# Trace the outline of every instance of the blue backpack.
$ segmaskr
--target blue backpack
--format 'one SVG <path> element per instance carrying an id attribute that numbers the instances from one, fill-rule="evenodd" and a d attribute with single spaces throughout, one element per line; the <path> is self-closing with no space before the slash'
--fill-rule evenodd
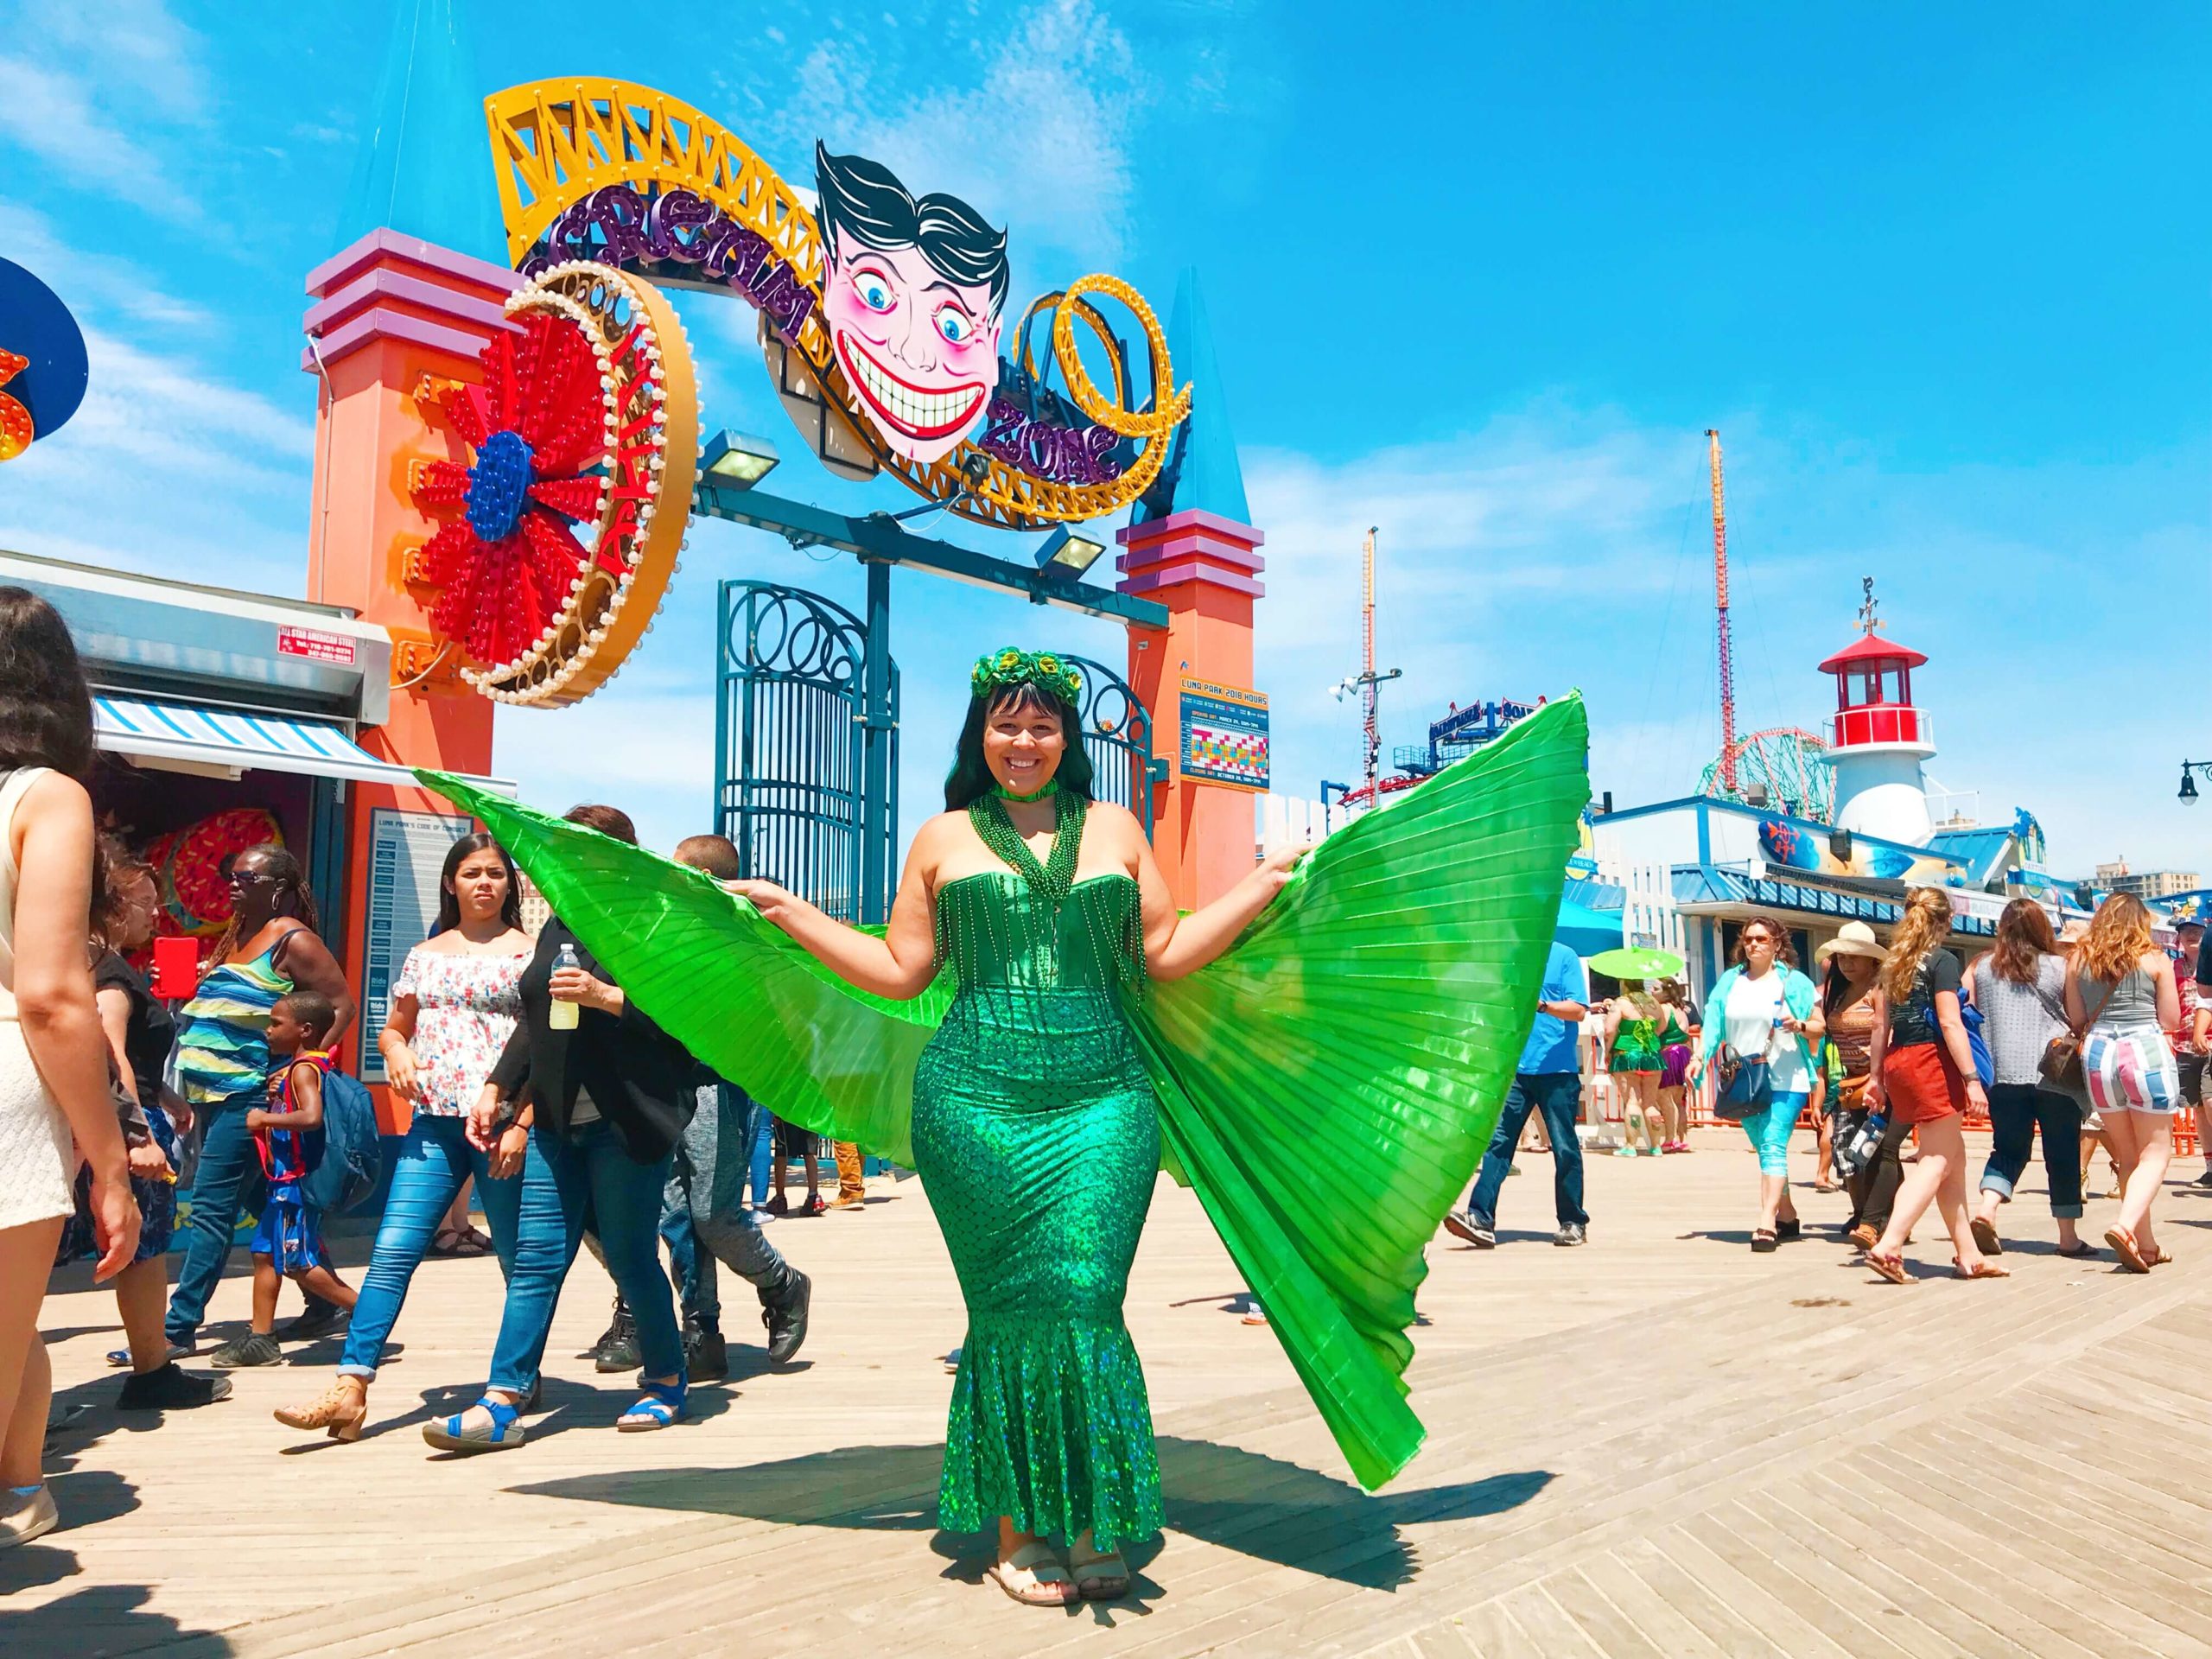
<path id="1" fill-rule="evenodd" d="M 376 1190 L 381 1176 L 382 1147 L 372 1098 L 365 1085 L 349 1075 L 332 1070 L 322 1079 L 323 1125 L 321 1154 L 301 1183 L 302 1198 L 326 1215 L 341 1214 L 366 1199 Z"/>

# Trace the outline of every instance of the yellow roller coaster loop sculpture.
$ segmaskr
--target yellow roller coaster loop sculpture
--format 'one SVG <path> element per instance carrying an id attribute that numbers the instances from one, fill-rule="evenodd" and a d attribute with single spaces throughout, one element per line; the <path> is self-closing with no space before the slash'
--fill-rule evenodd
<path id="1" fill-rule="evenodd" d="M 805 369 L 880 464 L 918 493 L 977 523 L 1018 530 L 1104 518 L 1142 495 L 1160 474 L 1174 429 L 1190 412 L 1190 388 L 1175 391 L 1165 334 L 1151 308 L 1130 285 L 1111 276 L 1089 276 L 1031 306 L 1053 308 L 1052 348 L 1071 400 L 1090 420 L 1141 447 L 1116 478 L 1090 484 L 1054 481 L 1026 473 L 969 441 L 931 465 L 894 454 L 862 414 L 819 317 L 825 251 L 815 217 L 796 192 L 743 143 L 689 105 L 648 88 L 609 78 L 588 77 L 524 84 L 493 94 L 485 105 L 512 264 L 528 258 L 564 213 L 606 187 L 623 184 L 646 194 L 690 190 L 761 240 L 810 300 L 788 340 Z M 1133 408 L 1106 320 L 1084 296 L 1107 296 L 1126 307 L 1147 342 L 1150 372 L 1138 382 L 1150 406 Z M 1078 315 L 1109 350 L 1116 395 L 1105 397 L 1084 369 L 1074 330 Z"/>

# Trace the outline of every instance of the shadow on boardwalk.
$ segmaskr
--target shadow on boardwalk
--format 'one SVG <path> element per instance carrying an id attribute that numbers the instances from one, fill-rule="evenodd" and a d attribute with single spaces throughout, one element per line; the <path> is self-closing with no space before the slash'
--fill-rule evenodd
<path id="1" fill-rule="evenodd" d="M 1521 1471 L 1449 1486 L 1373 1496 L 1350 1484 L 1291 1463 L 1215 1443 L 1163 1435 L 1159 1441 L 1167 1522 L 1178 1532 L 1249 1556 L 1366 1587 L 1392 1590 L 1410 1581 L 1418 1565 L 1400 1522 L 1417 1516 L 1424 1523 L 1494 1515 L 1530 1501 L 1554 1478 L 1548 1471 Z M 937 1483 L 944 1448 L 933 1445 L 852 1446 L 750 1467 L 595 1475 L 527 1484 L 512 1490 L 534 1495 L 749 1518 L 785 1524 L 895 1531 L 936 1530 Z M 980 1567 L 991 1555 L 988 1535 L 939 1532 L 932 1545 L 938 1554 Z M 1127 1552 L 1139 1569 L 1159 1552 L 1156 1538 Z"/>
<path id="2" fill-rule="evenodd" d="M 0 1605 L 0 1653 L 50 1659 L 108 1659 L 159 1648 L 172 1659 L 222 1659 L 236 1650 L 224 1637 L 188 1627 L 174 1618 L 144 1610 L 152 1591 L 143 1584 L 101 1584 L 78 1590 L 30 1610 L 11 1613 Z M 79 1571 L 73 1553 L 41 1542 L 10 1551 L 5 1569 L 0 1569 L 0 1596 L 31 1585 L 55 1582 Z"/>

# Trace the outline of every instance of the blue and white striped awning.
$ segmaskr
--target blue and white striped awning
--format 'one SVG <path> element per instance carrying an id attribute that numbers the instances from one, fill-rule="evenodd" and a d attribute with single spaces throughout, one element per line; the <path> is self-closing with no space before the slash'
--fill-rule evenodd
<path id="1" fill-rule="evenodd" d="M 370 754 L 334 722 L 263 711 L 249 712 L 175 701 L 101 694 L 93 697 L 96 743 L 99 749 L 181 769 L 230 774 L 260 770 L 411 787 L 416 782 L 411 771 Z M 515 786 L 498 780 L 485 780 L 494 789 L 512 796 Z"/>

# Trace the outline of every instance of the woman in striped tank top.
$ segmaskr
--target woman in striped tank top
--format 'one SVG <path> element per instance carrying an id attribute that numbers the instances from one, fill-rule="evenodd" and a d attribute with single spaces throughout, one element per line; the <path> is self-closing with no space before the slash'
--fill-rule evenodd
<path id="1" fill-rule="evenodd" d="M 260 1169 L 245 1114 L 262 1102 L 270 1064 L 266 1037 L 270 1010 L 277 1000 L 297 986 L 327 997 L 338 1014 L 327 1043 L 334 1050 L 355 1017 L 355 1004 L 340 968 L 315 931 L 316 911 L 296 858 L 281 847 L 266 843 L 238 853 L 228 875 L 233 916 L 197 992 L 182 1011 L 175 1066 L 179 1091 L 203 1123 L 200 1151 L 193 1181 L 187 1251 L 168 1306 L 166 1326 L 172 1349 L 190 1353 L 209 1298 L 227 1261 L 243 1203 Z M 299 1338 L 321 1334 L 340 1323 L 340 1311 L 325 1303 L 315 1305 L 284 1333 Z M 210 1357 L 217 1368 L 228 1369 L 250 1358 L 239 1344 L 229 1344 Z"/>

